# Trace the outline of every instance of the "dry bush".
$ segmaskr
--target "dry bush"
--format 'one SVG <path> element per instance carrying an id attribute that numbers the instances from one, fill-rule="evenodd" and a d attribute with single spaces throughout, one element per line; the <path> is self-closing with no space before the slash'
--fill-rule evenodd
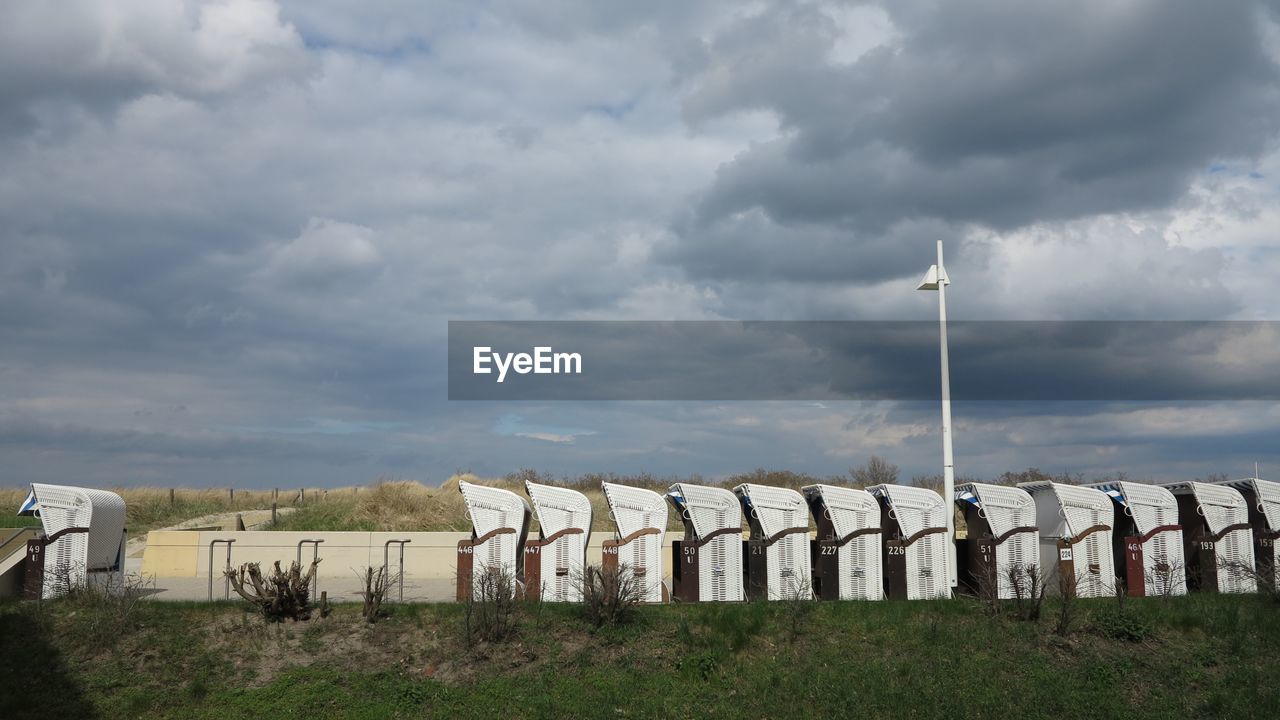
<path id="1" fill-rule="evenodd" d="M 625 624 L 633 618 L 635 606 L 642 601 L 645 588 L 643 582 L 632 573 L 630 567 L 626 563 L 615 566 L 587 566 L 578 581 L 583 598 L 581 608 L 585 617 L 594 627 Z"/>
<path id="2" fill-rule="evenodd" d="M 1219 562 L 1219 573 L 1232 573 L 1253 580 L 1258 594 L 1280 604 L 1280 590 L 1272 577 L 1268 577 L 1270 568 L 1266 560 L 1261 560 L 1258 567 L 1244 563 L 1234 563 L 1223 560 Z"/>
<path id="3" fill-rule="evenodd" d="M 321 558 L 312 561 L 306 573 L 302 574 L 301 565 L 296 561 L 292 562 L 289 571 L 282 570 L 279 560 L 275 562 L 270 576 L 264 576 L 258 563 L 246 563 L 237 570 L 229 566 L 223 571 L 235 592 L 261 612 L 265 618 L 272 622 L 309 620 L 313 609 L 310 596 L 311 584 Z"/>
<path id="4" fill-rule="evenodd" d="M 1021 620 L 1035 622 L 1040 619 L 1047 586 L 1038 565 L 1021 566 L 1016 564 L 1007 569 L 1008 579 L 1015 593 L 1012 603 L 1014 617 Z"/>
<path id="5" fill-rule="evenodd" d="M 1186 591 L 1186 569 L 1184 563 L 1157 562 L 1153 568 L 1144 573 L 1146 592 L 1147 597 L 1156 597 L 1169 598 L 1177 596 L 1179 588 L 1184 595 Z"/>
<path id="6" fill-rule="evenodd" d="M 466 644 L 470 647 L 478 641 L 501 642 L 512 636 L 517 628 L 515 613 L 516 605 L 516 580 L 510 572 L 501 567 L 487 567 L 472 581 L 472 593 L 465 604 L 464 627 Z"/>
<path id="7" fill-rule="evenodd" d="M 866 488 L 865 487 L 881 484 L 895 484 L 899 474 L 898 466 L 876 455 L 872 455 L 863 466 L 851 468 L 849 474 L 855 486 Z"/>
<path id="8" fill-rule="evenodd" d="M 793 642 L 802 635 L 812 614 L 817 606 L 815 602 L 811 584 L 807 579 L 795 580 L 790 578 L 789 583 L 792 594 L 780 601 L 783 607 L 789 633 L 789 639 Z"/>
<path id="9" fill-rule="evenodd" d="M 398 575 L 393 576 L 385 565 L 376 569 L 372 567 L 367 567 L 363 578 L 364 586 L 360 593 L 363 601 L 362 616 L 368 623 L 375 623 L 387 614 L 382 608 L 386 598 L 388 590 L 399 581 Z"/>
<path id="10" fill-rule="evenodd" d="M 748 483 L 776 487 L 781 487 L 796 490 L 806 485 L 822 483 L 848 485 L 848 479 L 840 476 L 822 477 L 785 470 L 778 470 L 758 468 L 750 472 L 734 474 L 729 476 L 717 484 L 723 487 L 731 489 L 740 484 Z"/>
<path id="11" fill-rule="evenodd" d="M 1003 579 L 1013 591 L 1013 598 L 1000 599 L 1000 577 L 994 563 L 990 563 L 985 572 L 973 572 L 975 587 L 978 599 L 985 611 L 992 616 L 1009 616 L 1018 620 L 1034 622 L 1040 619 L 1044 600 L 1047 593 L 1047 586 L 1037 564 L 1014 564 L 1004 569 Z"/>
<path id="12" fill-rule="evenodd" d="M 1067 576 L 1057 572 L 1059 593 L 1059 604 L 1053 632 L 1057 635 L 1065 637 L 1072 631 L 1077 620 L 1079 601 L 1078 584 Z"/>

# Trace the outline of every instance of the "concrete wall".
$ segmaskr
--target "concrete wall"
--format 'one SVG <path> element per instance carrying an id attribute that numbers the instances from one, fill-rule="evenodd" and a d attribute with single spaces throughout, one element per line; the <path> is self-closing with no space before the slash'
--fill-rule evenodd
<path id="1" fill-rule="evenodd" d="M 155 579 L 163 586 L 165 579 L 185 579 L 197 593 L 210 576 L 210 543 L 231 538 L 230 564 L 237 567 L 245 562 L 259 562 L 266 567 L 278 559 L 284 567 L 298 558 L 298 543 L 304 539 L 321 539 L 319 575 L 321 589 L 330 588 L 330 597 L 348 597 L 355 591 L 357 574 L 383 565 L 383 546 L 390 539 L 406 539 L 411 542 L 404 546 L 404 580 L 407 600 L 451 600 L 457 572 L 457 542 L 471 537 L 471 533 L 391 533 L 335 532 L 306 533 L 247 530 L 243 532 L 220 532 L 216 530 L 152 530 L 147 537 L 147 546 L 142 558 L 141 574 Z M 221 572 L 227 565 L 227 545 L 219 544 L 212 553 L 216 596 L 220 597 L 224 590 Z M 602 543 L 614 533 L 592 532 L 586 555 L 589 564 L 598 565 L 602 556 Z M 682 534 L 668 532 L 663 553 L 663 582 L 671 583 L 671 542 Z M 399 550 L 393 543 L 388 557 L 393 571 L 398 569 Z M 311 545 L 302 550 L 302 562 L 311 561 Z"/>

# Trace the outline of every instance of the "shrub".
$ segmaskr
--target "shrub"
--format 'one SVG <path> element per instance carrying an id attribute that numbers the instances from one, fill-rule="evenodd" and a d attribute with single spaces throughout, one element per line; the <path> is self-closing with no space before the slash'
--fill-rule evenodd
<path id="1" fill-rule="evenodd" d="M 1153 627 L 1144 619 L 1122 606 L 1116 606 L 1104 609 L 1095 616 L 1091 623 L 1091 629 L 1102 636 L 1113 640 L 1131 642 L 1143 642 L 1153 635 Z"/>
<path id="2" fill-rule="evenodd" d="M 306 573 L 302 573 L 300 564 L 294 560 L 288 571 L 283 571 L 279 561 L 275 562 L 270 576 L 264 576 L 258 563 L 246 563 L 236 570 L 229 566 L 223 571 L 235 592 L 257 609 L 268 621 L 279 622 L 286 620 L 309 620 L 313 609 L 310 600 L 310 589 L 320 558 L 312 561 Z"/>
<path id="3" fill-rule="evenodd" d="M 154 586 L 154 582 L 137 574 L 121 575 L 109 575 L 94 582 L 89 582 L 87 576 L 64 566 L 52 570 L 54 584 L 62 592 L 55 602 L 72 608 L 86 619 L 81 624 L 88 642 L 108 645 L 135 628 L 138 606 Z M 44 605 L 42 600 L 37 607 Z"/>
<path id="4" fill-rule="evenodd" d="M 617 566 L 587 566 L 583 574 L 580 583 L 583 599 L 581 610 L 588 621 L 595 627 L 625 624 L 633 618 L 635 607 L 643 598 L 643 587 L 625 563 Z"/>
<path id="5" fill-rule="evenodd" d="M 1037 565 L 1015 565 L 1007 569 L 1009 582 L 1014 592 L 1012 607 L 1013 616 L 1020 620 L 1034 622 L 1040 619 L 1047 586 Z"/>
<path id="6" fill-rule="evenodd" d="M 816 607 L 810 583 L 804 580 L 792 581 L 790 595 L 780 601 L 787 623 L 790 641 L 794 642 L 802 635 L 808 621 Z"/>
<path id="7" fill-rule="evenodd" d="M 382 607 L 385 601 L 387 592 L 392 585 L 398 581 L 398 577 L 393 577 L 388 571 L 387 567 L 383 566 L 376 569 L 368 567 L 364 576 L 364 588 L 359 592 L 363 600 L 362 617 L 369 623 L 374 623 L 386 615 Z"/>
<path id="8" fill-rule="evenodd" d="M 1070 633 L 1075 623 L 1079 600 L 1078 586 L 1076 582 L 1064 574 L 1058 572 L 1059 598 L 1058 612 L 1053 630 L 1054 634 L 1064 637 Z"/>
<path id="9" fill-rule="evenodd" d="M 515 634 L 517 627 L 515 612 L 516 579 L 503 567 L 487 567 L 473 581 L 471 595 L 465 605 L 464 620 L 465 639 L 468 646 L 472 646 L 477 640 L 489 642 L 503 642 Z"/>

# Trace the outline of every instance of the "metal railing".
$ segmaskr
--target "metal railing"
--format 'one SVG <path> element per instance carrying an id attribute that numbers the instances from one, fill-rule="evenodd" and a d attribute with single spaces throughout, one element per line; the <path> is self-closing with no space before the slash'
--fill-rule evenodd
<path id="1" fill-rule="evenodd" d="M 313 564 L 318 558 L 318 553 L 319 545 L 324 542 L 324 539 L 305 539 L 298 542 L 297 547 L 297 563 L 301 569 L 303 545 L 311 544 L 313 548 Z M 319 576 L 317 571 L 312 578 L 312 587 L 311 596 L 313 599 L 318 597 L 318 580 Z"/>
<path id="2" fill-rule="evenodd" d="M 408 539 L 398 540 L 389 540 L 384 543 L 384 571 L 389 573 L 389 546 L 392 544 L 398 544 L 399 548 L 399 568 L 397 577 L 399 588 L 399 602 L 403 602 L 404 578 L 404 559 L 405 545 L 412 541 Z"/>
<path id="3" fill-rule="evenodd" d="M 214 552 L 215 548 L 218 544 L 225 544 L 227 549 L 226 562 L 226 566 L 230 567 L 232 552 L 232 544 L 236 541 L 233 539 L 215 539 L 210 542 L 209 547 L 209 567 L 208 590 L 208 600 L 213 601 Z M 224 574 L 224 600 L 229 599 L 230 581 Z"/>

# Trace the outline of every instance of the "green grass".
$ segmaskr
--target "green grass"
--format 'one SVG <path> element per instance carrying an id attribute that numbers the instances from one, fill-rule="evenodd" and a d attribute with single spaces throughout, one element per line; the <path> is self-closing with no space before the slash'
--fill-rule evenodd
<path id="1" fill-rule="evenodd" d="M 4 511 L 8 508 L 0 507 L 0 528 L 42 527 L 40 519 L 32 516 L 19 516 Z"/>
<path id="2" fill-rule="evenodd" d="M 467 647 L 462 639 L 462 607 L 455 605 L 397 606 L 391 618 L 371 627 L 361 621 L 358 606 L 338 606 L 330 617 L 302 624 L 269 625 L 231 604 L 144 603 L 123 621 L 109 609 L 72 604 L 0 605 L 0 717 L 325 718 L 493 717 L 530 718 L 756 717 L 1121 718 L 1270 718 L 1280 699 L 1273 654 L 1280 645 L 1280 608 L 1254 597 L 1193 596 L 1174 600 L 1130 600 L 1123 611 L 1112 600 L 1081 602 L 1078 630 L 1065 638 L 1051 634 L 1049 618 L 1037 624 L 987 616 L 971 601 L 920 603 L 822 603 L 809 610 L 801 634 L 791 633 L 793 607 L 786 603 L 643 607 L 632 625 L 591 631 L 572 606 L 522 605 L 518 635 L 507 645 Z M 51 705 L 39 710 L 27 699 L 35 695 Z"/>

